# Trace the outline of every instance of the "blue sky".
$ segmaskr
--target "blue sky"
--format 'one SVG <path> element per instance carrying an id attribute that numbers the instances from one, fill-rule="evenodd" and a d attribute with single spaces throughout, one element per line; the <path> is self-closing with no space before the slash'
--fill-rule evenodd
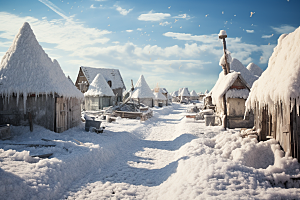
<path id="1" fill-rule="evenodd" d="M 129 90 L 131 78 L 136 82 L 142 73 L 150 87 L 154 88 L 157 84 L 161 87 L 165 87 L 171 92 L 181 87 L 186 87 L 197 92 L 209 90 L 213 87 L 222 68 L 218 65 L 223 46 L 217 35 L 223 28 L 228 34 L 227 47 L 233 57 L 238 59 L 246 66 L 252 62 L 258 65 L 264 70 L 281 34 L 291 32 L 300 26 L 300 0 L 262 0 L 214 1 L 210 0 L 202 1 L 150 0 L 152 1 L 136 0 L 117 1 L 109 0 L 81 0 L 77 1 L 59 0 L 0 0 L 0 57 L 2 57 L 11 45 L 14 38 L 25 21 L 29 22 L 40 44 L 51 58 L 57 59 L 66 75 L 69 75 L 75 82 L 80 66 L 119 68 L 126 86 Z"/>

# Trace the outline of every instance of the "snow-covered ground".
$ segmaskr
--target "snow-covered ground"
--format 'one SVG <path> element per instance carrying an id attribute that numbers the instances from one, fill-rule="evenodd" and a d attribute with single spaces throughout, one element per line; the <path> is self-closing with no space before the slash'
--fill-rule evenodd
<path id="1" fill-rule="evenodd" d="M 134 120 L 117 118 L 116 122 L 110 123 L 103 122 L 101 126 L 107 126 L 103 134 L 98 134 L 84 131 L 84 124 L 59 134 L 50 131 L 38 126 L 34 126 L 34 131 L 30 132 L 28 127 L 11 127 L 13 137 L 11 140 L 0 141 L 0 199 L 173 199 L 299 199 L 300 193 L 298 178 L 300 174 L 298 160 L 283 155 L 278 144 L 273 140 L 258 143 L 256 139 L 242 138 L 239 130 L 229 130 L 225 131 L 220 127 L 206 127 L 203 120 L 195 121 L 184 117 L 189 105 L 174 104 L 170 106 L 161 108 L 154 108 L 154 117 L 144 122 Z M 54 153 L 49 159 L 42 159 L 30 156 L 44 154 Z M 42 146 L 34 147 L 13 144 L 35 144 L 54 145 L 49 147 Z M 40 140 L 46 139 L 51 141 Z"/>

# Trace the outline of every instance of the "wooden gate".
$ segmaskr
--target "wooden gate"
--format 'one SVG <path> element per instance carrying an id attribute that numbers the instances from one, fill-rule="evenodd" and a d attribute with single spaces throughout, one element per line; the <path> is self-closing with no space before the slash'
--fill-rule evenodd
<path id="1" fill-rule="evenodd" d="M 57 97 L 56 100 L 56 123 L 55 132 L 61 133 L 62 132 L 68 129 L 68 111 L 67 113 L 68 107 L 67 109 L 68 105 L 67 100 L 63 98 Z"/>

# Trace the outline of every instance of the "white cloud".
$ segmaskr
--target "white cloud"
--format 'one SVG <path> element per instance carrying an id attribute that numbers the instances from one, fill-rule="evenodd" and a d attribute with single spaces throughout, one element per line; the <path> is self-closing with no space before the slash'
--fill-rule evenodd
<path id="1" fill-rule="evenodd" d="M 271 25 L 271 28 L 275 31 L 277 32 L 275 33 L 281 34 L 285 34 L 283 33 L 287 34 L 294 31 L 296 28 L 292 26 L 288 25 L 282 25 L 279 27 L 272 27 Z"/>
<path id="2" fill-rule="evenodd" d="M 166 21 L 165 22 L 161 22 L 158 24 L 162 26 L 166 26 L 172 23 L 170 22 Z"/>
<path id="3" fill-rule="evenodd" d="M 142 28 L 137 28 L 138 31 L 142 31 Z"/>
<path id="4" fill-rule="evenodd" d="M 94 1 L 103 2 L 108 0 L 96 0 Z"/>
<path id="5" fill-rule="evenodd" d="M 120 7 L 121 6 L 114 5 L 114 6 L 116 9 L 120 14 L 125 16 L 126 15 L 134 9 L 131 9 L 127 10 Z"/>
<path id="6" fill-rule="evenodd" d="M 39 42 L 43 42 L 56 45 L 55 48 L 66 51 L 75 51 L 82 48 L 86 46 L 98 44 L 105 44 L 110 39 L 104 36 L 112 32 L 105 30 L 101 30 L 93 28 L 89 28 L 78 22 L 74 22 L 69 20 L 63 20 L 65 19 L 47 21 L 46 19 L 42 20 L 37 19 L 32 17 L 20 17 L 16 15 L 5 12 L 0 12 L 0 38 L 4 38 L 9 40 L 13 40 L 18 31 L 22 25 L 25 21 L 29 23 L 35 34 Z"/>
<path id="7" fill-rule="evenodd" d="M 246 30 L 247 33 L 254 33 L 254 30 Z"/>
<path id="8" fill-rule="evenodd" d="M 192 18 L 188 15 L 186 14 L 181 14 L 172 18 L 178 18 L 187 19 L 188 20 Z"/>
<path id="9" fill-rule="evenodd" d="M 141 14 L 138 18 L 138 20 L 145 21 L 160 21 L 166 18 L 172 16 L 168 13 L 153 13 L 152 9 L 149 13 L 145 14 Z"/>
<path id="10" fill-rule="evenodd" d="M 132 30 L 126 30 L 126 32 L 130 32 L 129 33 L 134 31 Z"/>
<path id="11" fill-rule="evenodd" d="M 262 35 L 261 39 L 262 38 L 269 38 L 273 37 L 274 34 L 270 34 L 272 35 Z"/>
<path id="12" fill-rule="evenodd" d="M 267 63 L 267 59 L 271 54 L 273 50 L 274 46 L 272 45 L 257 45 L 249 44 L 242 42 L 241 38 L 227 38 L 227 49 L 231 51 L 232 52 L 232 56 L 236 58 L 246 65 L 250 63 L 252 61 L 251 54 L 254 52 L 259 52 L 263 55 L 261 56 L 265 59 L 260 60 L 260 63 Z M 171 37 L 174 39 L 186 41 L 196 41 L 202 43 L 202 45 L 198 48 L 193 50 L 200 51 L 204 51 L 208 52 L 217 56 L 220 56 L 222 51 L 221 52 L 222 45 L 219 39 L 217 34 L 205 35 L 193 35 L 184 33 L 180 33 L 169 32 L 162 34 L 167 37 Z"/>
<path id="13" fill-rule="evenodd" d="M 95 9 L 101 8 L 99 9 L 103 8 L 103 5 L 101 5 L 98 7 L 96 7 L 92 4 L 90 7 L 90 8 Z"/>

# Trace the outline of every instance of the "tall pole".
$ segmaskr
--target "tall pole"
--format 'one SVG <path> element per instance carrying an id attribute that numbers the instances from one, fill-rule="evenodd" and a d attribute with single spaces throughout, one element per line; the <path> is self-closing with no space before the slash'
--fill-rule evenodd
<path id="1" fill-rule="evenodd" d="M 225 77 L 229 72 L 230 74 L 230 69 L 229 65 L 227 61 L 226 50 L 226 43 L 225 38 L 227 38 L 227 36 L 226 32 L 221 30 L 219 35 L 219 39 L 222 39 L 223 41 L 223 47 L 225 63 L 225 66 L 222 65 L 222 66 L 224 73 Z M 226 98 L 226 94 L 224 94 L 223 97 L 224 114 L 223 127 L 226 131 L 227 127 L 227 107 Z"/>

